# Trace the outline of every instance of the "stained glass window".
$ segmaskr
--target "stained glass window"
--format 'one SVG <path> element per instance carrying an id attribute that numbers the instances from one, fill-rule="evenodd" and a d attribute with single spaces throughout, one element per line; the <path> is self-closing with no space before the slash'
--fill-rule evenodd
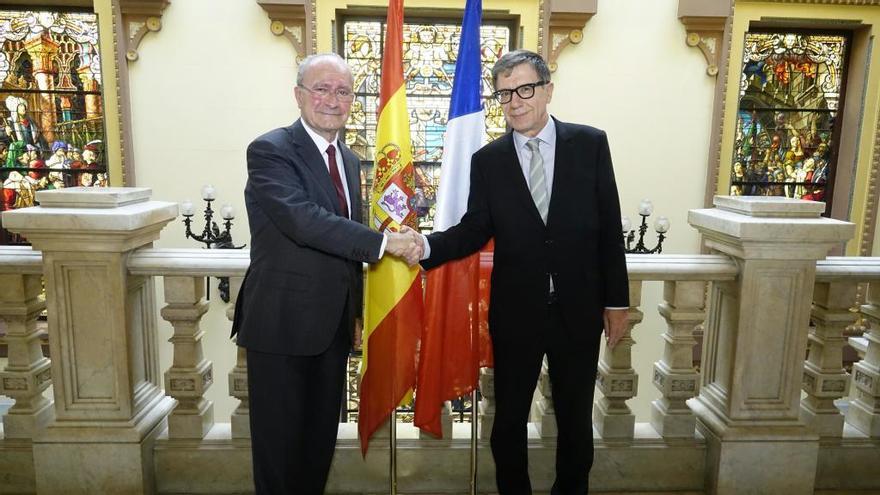
<path id="1" fill-rule="evenodd" d="M 101 62 L 98 47 L 97 16 L 91 13 L 0 10 L 0 181 L 2 185 L 2 210 L 15 209 L 34 205 L 36 191 L 76 186 L 107 186 L 108 179 L 103 150 L 104 141 Z M 25 241 L 9 232 L 0 230 L 0 244 L 17 244 Z"/>
<path id="2" fill-rule="evenodd" d="M 434 201 L 439 180 L 444 138 L 453 83 L 461 29 L 461 25 L 452 21 L 433 20 L 429 22 L 404 24 L 404 69 L 417 185 L 430 203 Z M 364 162 L 363 195 L 366 199 L 370 185 L 374 149 L 384 33 L 384 20 L 345 20 L 342 31 L 343 55 L 353 69 L 355 97 L 346 131 L 346 143 Z M 482 93 L 485 98 L 487 140 L 491 140 L 505 133 L 506 127 L 499 103 L 489 97 L 493 90 L 491 69 L 498 58 L 510 49 L 512 31 L 508 25 L 484 24 L 481 28 L 481 49 L 483 70 Z M 420 223 L 423 228 L 430 229 L 433 217 L 432 208 Z"/>
<path id="3" fill-rule="evenodd" d="M 838 119 L 841 103 L 848 38 L 842 34 L 808 33 L 748 32 L 745 39 L 730 191 L 731 195 L 781 196 L 827 202 L 826 212 L 830 211 L 838 131 Z"/>

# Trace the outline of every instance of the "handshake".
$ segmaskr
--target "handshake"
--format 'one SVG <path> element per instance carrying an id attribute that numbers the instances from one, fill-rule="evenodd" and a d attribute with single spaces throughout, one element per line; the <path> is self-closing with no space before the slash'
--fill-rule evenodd
<path id="1" fill-rule="evenodd" d="M 403 225 L 399 232 L 386 232 L 387 239 L 386 250 L 388 253 L 403 260 L 411 267 L 417 265 L 421 259 L 425 250 L 422 236 L 418 232 L 407 226 Z"/>

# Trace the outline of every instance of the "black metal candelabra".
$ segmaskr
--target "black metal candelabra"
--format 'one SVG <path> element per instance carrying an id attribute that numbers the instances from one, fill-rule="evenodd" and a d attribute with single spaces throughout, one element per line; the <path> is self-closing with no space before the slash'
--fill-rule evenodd
<path id="1" fill-rule="evenodd" d="M 224 205 L 220 212 L 224 220 L 224 229 L 221 233 L 219 226 L 213 219 L 214 211 L 211 206 L 215 198 L 215 189 L 209 185 L 202 188 L 202 196 L 206 204 L 204 212 L 205 225 L 200 235 L 194 234 L 191 228 L 193 220 L 194 212 L 192 203 L 188 200 L 181 204 L 181 212 L 186 229 L 185 236 L 193 239 L 204 244 L 206 249 L 242 249 L 246 245 L 235 246 L 231 233 L 232 221 L 234 217 L 234 211 L 230 205 Z M 218 277 L 218 289 L 221 299 L 225 302 L 229 302 L 230 298 L 229 291 L 229 277 Z M 210 300 L 210 277 L 208 277 L 207 292 Z"/>
<path id="2" fill-rule="evenodd" d="M 656 247 L 648 248 L 643 241 L 648 229 L 647 219 L 653 212 L 653 204 L 648 200 L 643 200 L 639 209 L 639 214 L 641 217 L 641 222 L 638 228 L 638 239 L 634 247 L 632 244 L 636 239 L 636 233 L 635 229 L 630 229 L 630 220 L 626 217 L 622 217 L 622 232 L 625 245 L 625 252 L 633 254 L 660 254 L 662 251 L 662 244 L 665 239 L 670 226 L 668 219 L 663 216 L 658 217 L 654 224 L 654 228 L 658 235 Z"/>

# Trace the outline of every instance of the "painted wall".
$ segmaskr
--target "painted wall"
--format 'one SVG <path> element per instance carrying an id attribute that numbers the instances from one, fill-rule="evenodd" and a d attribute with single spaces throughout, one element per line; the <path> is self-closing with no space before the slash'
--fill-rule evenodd
<path id="1" fill-rule="evenodd" d="M 188 197 L 198 203 L 200 185 L 210 182 L 218 189 L 218 203 L 230 202 L 240 214 L 234 230 L 238 242 L 248 242 L 242 192 L 246 177 L 244 154 L 247 144 L 261 132 L 290 123 L 299 115 L 291 94 L 295 79 L 294 50 L 287 40 L 270 34 L 268 15 L 252 0 L 188 0 L 172 2 L 164 12 L 162 31 L 149 34 L 140 45 L 140 59 L 130 65 L 135 162 L 138 185 L 153 187 L 153 198 L 178 202 Z M 686 223 L 686 209 L 701 206 L 705 177 L 705 168 L 714 80 L 705 74 L 705 61 L 697 49 L 686 47 L 684 26 L 676 19 L 677 0 L 617 0 L 599 3 L 599 12 L 587 25 L 583 42 L 564 51 L 553 79 L 556 87 L 551 110 L 559 119 L 595 125 L 608 131 L 624 213 L 636 217 L 639 200 L 652 198 L 657 214 L 671 218 L 672 229 L 665 253 L 698 253 L 698 236 Z M 649 402 L 659 395 L 650 382 L 652 363 L 662 355 L 660 335 L 666 327 L 656 312 L 662 289 L 659 283 L 647 284 L 643 297 L 644 323 L 635 331 L 634 366 L 641 377 L 640 396 L 630 402 L 640 422 L 649 420 Z M 224 422 L 237 402 L 228 397 L 226 375 L 234 364 L 235 351 L 227 339 L 229 326 L 214 294 L 211 310 L 204 318 L 206 356 L 214 362 L 215 382 L 207 396 L 215 402 L 215 419 Z M 184 240 L 182 224 L 169 225 L 156 247 L 196 247 L 195 242 Z M 163 372 L 170 364 L 170 344 L 161 344 Z M 170 325 L 161 322 L 161 339 L 171 337 Z M 322 13 L 339 2 L 319 2 Z M 329 40 L 321 39 L 319 48 L 329 47 Z M 521 2 L 507 2 L 512 8 L 521 8 Z M 463 9 L 463 0 L 448 4 Z M 533 45 L 526 36 L 525 46 Z"/>

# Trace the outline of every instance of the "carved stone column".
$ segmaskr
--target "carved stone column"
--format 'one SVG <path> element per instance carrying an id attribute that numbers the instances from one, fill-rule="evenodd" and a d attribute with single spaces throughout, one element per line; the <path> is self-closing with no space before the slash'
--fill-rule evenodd
<path id="1" fill-rule="evenodd" d="M 732 256 L 741 269 L 735 281 L 712 283 L 705 332 L 702 378 L 699 396 L 688 402 L 698 418 L 697 427 L 707 440 L 707 492 L 720 495 L 750 493 L 813 493 L 818 459 L 819 438 L 800 421 L 800 399 L 816 261 L 825 257 L 829 249 L 844 242 L 854 234 L 854 224 L 820 217 L 825 204 L 777 197 L 739 197 L 719 196 L 714 199 L 715 209 L 690 210 L 689 222 L 701 232 L 708 248 Z"/>
<path id="2" fill-rule="evenodd" d="M 158 364 L 154 290 L 152 278 L 129 275 L 126 262 L 130 252 L 157 239 L 164 225 L 175 218 L 178 209 L 174 203 L 149 201 L 149 188 L 70 188 L 36 193 L 42 206 L 3 212 L 3 227 L 25 236 L 43 255 L 43 270 L 46 278 L 55 414 L 55 420 L 35 436 L 33 452 L 37 493 L 93 494 L 100 493 L 137 494 L 155 493 L 152 442 L 164 428 L 166 418 L 174 403 L 161 389 Z"/>
<path id="3" fill-rule="evenodd" d="M 662 336 L 665 342 L 663 359 L 654 363 L 653 383 L 662 392 L 662 397 L 652 402 L 651 423 L 655 430 L 665 438 L 693 438 L 695 433 L 695 417 L 685 401 L 695 396 L 700 378 L 693 366 L 694 328 L 705 319 L 704 303 L 705 281 L 666 281 L 664 285 L 664 302 L 659 305 L 659 313 L 667 321 L 668 329 Z"/>
<path id="4" fill-rule="evenodd" d="M 867 347 L 864 359 L 853 365 L 853 383 L 856 388 L 855 399 L 850 402 L 846 415 L 846 422 L 857 429 L 873 438 L 880 437 L 880 284 L 870 284 L 865 304 L 861 306 L 861 313 L 867 317 L 871 324 L 871 328 L 864 336 L 867 342 Z"/>
<path id="5" fill-rule="evenodd" d="M 855 321 L 855 315 L 849 310 L 856 299 L 858 284 L 846 282 L 819 282 L 814 285 L 812 318 L 816 326 L 810 330 L 809 337 L 810 345 L 804 371 L 802 388 L 808 396 L 801 400 L 800 417 L 811 429 L 823 437 L 841 437 L 843 429 L 844 417 L 834 404 L 835 400 L 848 395 L 849 385 L 849 376 L 843 368 L 843 348 L 846 344 L 845 329 Z"/>
<path id="6" fill-rule="evenodd" d="M 169 438 L 203 438 L 213 425 L 213 403 L 204 398 L 205 391 L 213 384 L 213 375 L 212 362 L 204 358 L 202 343 L 204 332 L 200 329 L 199 322 L 208 309 L 209 303 L 204 299 L 205 289 L 205 277 L 181 277 L 165 276 L 164 281 L 164 290 L 166 306 L 161 310 L 161 316 L 173 326 L 174 333 L 170 340 L 174 347 L 172 367 L 165 373 L 165 391 L 178 402 L 168 420 Z"/>
<path id="7" fill-rule="evenodd" d="M 231 418 L 231 430 L 232 438 L 243 439 L 250 439 L 249 412 L 249 400 L 246 349 L 242 347 L 236 346 L 236 365 L 228 375 L 229 395 L 239 400 L 239 404 L 233 412 Z M 228 319 L 231 323 L 234 318 L 234 310 L 241 285 L 244 277 L 230 277 L 230 302 L 227 308 L 226 313 Z"/>
<path id="8" fill-rule="evenodd" d="M 634 326 L 642 321 L 644 313 L 640 312 L 642 281 L 630 281 L 629 286 L 630 307 L 628 317 L 628 328 L 623 338 L 612 348 L 606 347 L 598 365 L 597 386 L 603 396 L 594 403 L 593 414 L 594 426 L 604 439 L 632 439 L 634 435 L 635 416 L 625 401 L 635 397 L 638 387 L 638 376 L 632 366 L 632 345 L 636 343 L 631 336 Z"/>
<path id="9" fill-rule="evenodd" d="M 0 373 L 0 394 L 13 398 L 16 402 L 2 419 L 5 438 L 32 438 L 34 434 L 46 426 L 53 417 L 52 401 L 44 397 L 43 393 L 51 383 L 50 360 L 43 356 L 35 319 L 46 306 L 45 300 L 40 297 L 42 275 L 4 274 L 0 277 L 0 319 L 4 320 L 6 327 L 5 341 L 8 347 L 8 361 L 5 370 Z"/>

